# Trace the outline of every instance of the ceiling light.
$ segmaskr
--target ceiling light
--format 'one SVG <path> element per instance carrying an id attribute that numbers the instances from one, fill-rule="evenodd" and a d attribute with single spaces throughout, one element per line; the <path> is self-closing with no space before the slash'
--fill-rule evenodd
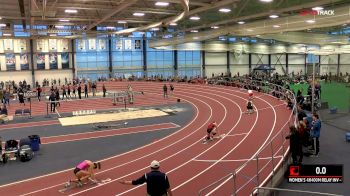
<path id="1" fill-rule="evenodd" d="M 347 26 L 347 24 L 343 24 L 342 26 Z"/>
<path id="2" fill-rule="evenodd" d="M 191 15 L 190 20 L 200 20 L 200 17 L 198 16 L 192 16 Z"/>
<path id="3" fill-rule="evenodd" d="M 325 8 L 321 7 L 315 7 L 313 8 L 312 9 L 312 10 L 317 11 L 323 10 Z"/>
<path id="4" fill-rule="evenodd" d="M 260 37 L 262 35 L 257 34 L 259 35 L 256 35 L 256 37 Z"/>
<path id="5" fill-rule="evenodd" d="M 169 5 L 169 2 L 156 2 L 155 4 L 156 6 L 160 6 L 165 7 Z"/>
<path id="6" fill-rule="evenodd" d="M 274 28 L 279 28 L 281 26 L 279 25 L 273 25 Z"/>
<path id="7" fill-rule="evenodd" d="M 0 17 L 0 21 L 2 18 L 3 17 Z"/>
<path id="8" fill-rule="evenodd" d="M 11 34 L 6 33 L 4 34 L 2 35 L 4 36 L 11 36 Z"/>
<path id="9" fill-rule="evenodd" d="M 220 27 L 218 26 L 211 26 L 212 29 L 218 29 Z"/>
<path id="10" fill-rule="evenodd" d="M 135 12 L 137 13 L 133 13 L 133 16 L 139 16 L 140 17 L 146 15 L 143 13 Z"/>
<path id="11" fill-rule="evenodd" d="M 197 40 L 199 38 L 197 37 L 193 37 L 194 40 Z"/>
<path id="12" fill-rule="evenodd" d="M 274 1 L 272 0 L 259 0 L 262 2 L 266 2 L 266 3 Z"/>
<path id="13" fill-rule="evenodd" d="M 4 23 L 0 24 L 0 27 L 6 27 L 6 24 L 2 24 Z"/>
<path id="14" fill-rule="evenodd" d="M 239 21 L 238 24 L 245 24 L 245 22 L 243 21 Z"/>
<path id="15" fill-rule="evenodd" d="M 304 22 L 311 23 L 315 23 L 315 20 L 307 20 Z"/>
<path id="16" fill-rule="evenodd" d="M 50 34 L 48 35 L 52 37 L 57 36 L 56 34 Z"/>
<path id="17" fill-rule="evenodd" d="M 63 22 L 69 22 L 71 20 L 65 19 L 61 19 L 58 21 Z"/>
<path id="18" fill-rule="evenodd" d="M 159 28 L 155 27 L 156 28 L 151 28 L 152 31 L 159 31 Z"/>
<path id="19" fill-rule="evenodd" d="M 64 28 L 64 26 L 60 25 L 55 25 L 55 28 Z"/>
<path id="20" fill-rule="evenodd" d="M 277 15 L 270 15 L 269 17 L 273 19 L 280 17 Z"/>
<path id="21" fill-rule="evenodd" d="M 221 12 L 226 13 L 231 12 L 231 9 L 226 8 L 222 8 L 218 10 Z"/>
<path id="22" fill-rule="evenodd" d="M 126 24 L 128 22 L 124 21 L 118 21 L 118 24 Z"/>
<path id="23" fill-rule="evenodd" d="M 250 29 L 247 29 L 248 32 L 252 32 L 254 30 Z"/>
<path id="24" fill-rule="evenodd" d="M 107 26 L 106 29 L 114 29 L 116 27 L 111 26 Z"/>
<path id="25" fill-rule="evenodd" d="M 66 8 L 65 13 L 77 13 L 79 11 L 71 9 L 67 9 Z"/>
<path id="26" fill-rule="evenodd" d="M 177 23 L 171 23 L 168 25 L 173 26 L 177 26 Z"/>
<path id="27" fill-rule="evenodd" d="M 199 31 L 197 30 L 191 30 L 192 33 L 197 33 Z"/>

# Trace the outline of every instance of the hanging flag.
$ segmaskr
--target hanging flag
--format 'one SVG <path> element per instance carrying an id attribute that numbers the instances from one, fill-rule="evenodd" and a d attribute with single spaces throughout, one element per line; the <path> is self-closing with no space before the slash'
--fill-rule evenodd
<path id="1" fill-rule="evenodd" d="M 49 61 L 50 69 L 58 69 L 57 62 L 57 53 L 50 53 L 49 56 Z"/>
<path id="2" fill-rule="evenodd" d="M 106 48 L 106 40 L 104 39 L 99 39 L 99 50 L 105 50 Z"/>
<path id="3" fill-rule="evenodd" d="M 5 54 L 6 63 L 6 67 L 7 71 L 14 71 L 16 70 L 15 65 L 16 63 L 15 54 Z"/>
<path id="4" fill-rule="evenodd" d="M 21 70 L 29 70 L 29 66 L 28 55 L 25 53 L 20 55 L 20 60 Z"/>
<path id="5" fill-rule="evenodd" d="M 36 57 L 37 64 L 37 68 L 38 70 L 42 70 L 45 69 L 45 54 L 37 54 L 37 59 Z"/>
<path id="6" fill-rule="evenodd" d="M 116 49 L 118 50 L 122 50 L 123 48 L 122 40 L 118 39 L 116 41 Z"/>
<path id="7" fill-rule="evenodd" d="M 55 39 L 49 39 L 49 46 L 50 50 L 56 50 L 57 48 L 57 40 Z"/>
<path id="8" fill-rule="evenodd" d="M 62 69 L 69 69 L 69 53 L 61 53 L 61 57 Z"/>
<path id="9" fill-rule="evenodd" d="M 4 50 L 13 50 L 13 39 L 4 39 Z"/>
<path id="10" fill-rule="evenodd" d="M 96 50 L 96 39 L 88 39 L 89 45 L 89 49 L 92 50 Z"/>

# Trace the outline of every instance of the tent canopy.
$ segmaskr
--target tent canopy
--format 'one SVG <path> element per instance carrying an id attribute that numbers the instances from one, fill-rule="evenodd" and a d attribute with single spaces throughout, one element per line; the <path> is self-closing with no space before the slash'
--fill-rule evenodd
<path id="1" fill-rule="evenodd" d="M 252 70 L 257 71 L 272 71 L 276 69 L 272 67 L 271 67 L 268 65 L 260 65 L 256 67 Z"/>

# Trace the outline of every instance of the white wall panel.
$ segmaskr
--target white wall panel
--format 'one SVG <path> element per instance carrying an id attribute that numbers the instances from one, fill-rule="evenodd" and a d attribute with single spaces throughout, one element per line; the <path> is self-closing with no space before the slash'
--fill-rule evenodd
<path id="1" fill-rule="evenodd" d="M 227 63 L 227 54 L 226 52 L 214 53 L 206 52 L 205 55 L 205 64 L 208 65 L 226 65 Z"/>
<path id="2" fill-rule="evenodd" d="M 340 64 L 350 64 L 350 54 L 341 54 L 340 57 Z"/>
<path id="3" fill-rule="evenodd" d="M 237 74 L 239 71 L 240 76 L 244 75 L 249 74 L 249 66 L 248 64 L 246 65 L 230 65 L 230 71 L 232 75 L 233 76 Z"/>
<path id="4" fill-rule="evenodd" d="M 206 76 L 210 78 L 211 77 L 212 77 L 213 72 L 215 76 L 221 75 L 221 73 L 226 74 L 227 72 L 227 68 L 226 66 L 218 65 L 214 66 L 210 66 L 206 65 L 205 70 L 205 72 Z"/>
<path id="5" fill-rule="evenodd" d="M 6 81 L 13 80 L 17 82 L 25 80 L 28 84 L 32 84 L 32 80 L 31 71 L 9 71 L 5 72 L 0 72 L 0 75 L 1 81 Z"/>
<path id="6" fill-rule="evenodd" d="M 340 65 L 340 70 L 339 68 L 340 72 L 342 72 L 342 73 L 344 76 L 346 72 L 350 74 L 350 64 L 346 65 Z"/>
<path id="7" fill-rule="evenodd" d="M 70 79 L 72 79 L 73 75 L 71 70 L 36 70 L 35 73 L 35 79 L 40 83 L 42 83 L 43 79 L 45 78 L 50 80 L 53 79 L 64 81 L 65 78 Z"/>
<path id="8" fill-rule="evenodd" d="M 247 54 L 238 54 L 230 53 L 230 64 L 241 64 L 245 65 L 249 64 L 249 55 Z"/>
<path id="9" fill-rule="evenodd" d="M 252 67 L 255 67 L 255 65 L 267 64 L 269 63 L 268 60 L 268 55 L 260 54 L 252 54 Z"/>
<path id="10" fill-rule="evenodd" d="M 288 57 L 289 63 L 290 64 L 302 64 L 304 67 L 305 61 L 305 55 L 303 54 L 289 54 L 289 59 Z"/>

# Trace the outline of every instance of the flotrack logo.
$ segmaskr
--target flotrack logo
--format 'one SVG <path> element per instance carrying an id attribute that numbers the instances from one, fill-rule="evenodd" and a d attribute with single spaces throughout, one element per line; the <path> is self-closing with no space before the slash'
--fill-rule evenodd
<path id="1" fill-rule="evenodd" d="M 333 10 L 302 10 L 300 13 L 301 16 L 314 15 L 327 16 L 325 15 L 330 16 L 331 16 L 335 15 L 335 11 Z"/>

